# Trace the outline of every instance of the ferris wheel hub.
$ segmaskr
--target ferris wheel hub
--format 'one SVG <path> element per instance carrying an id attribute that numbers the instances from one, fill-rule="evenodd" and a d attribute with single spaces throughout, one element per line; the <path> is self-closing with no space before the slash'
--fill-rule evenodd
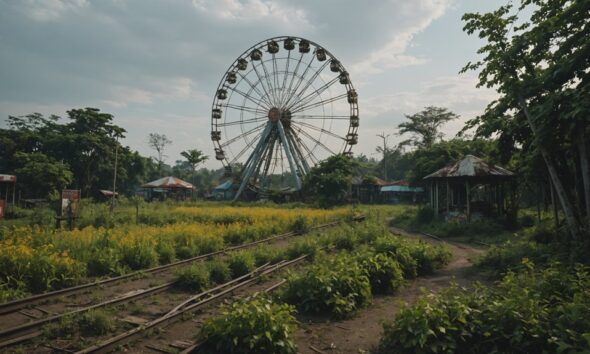
<path id="1" fill-rule="evenodd" d="M 269 110 L 268 114 L 268 118 L 272 123 L 276 123 L 280 120 L 282 124 L 286 126 L 290 125 L 291 119 L 291 113 L 289 109 L 280 108 L 274 107 L 273 107 Z"/>

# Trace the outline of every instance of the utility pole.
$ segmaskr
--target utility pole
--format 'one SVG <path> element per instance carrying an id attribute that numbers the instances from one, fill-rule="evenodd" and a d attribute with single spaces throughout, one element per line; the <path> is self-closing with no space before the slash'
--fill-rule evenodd
<path id="1" fill-rule="evenodd" d="M 383 146 L 382 150 L 383 154 L 383 172 L 384 180 L 387 181 L 387 166 L 386 162 L 387 146 L 387 140 L 390 136 L 390 134 L 386 135 L 383 131 L 382 133 L 375 135 L 383 140 Z"/>

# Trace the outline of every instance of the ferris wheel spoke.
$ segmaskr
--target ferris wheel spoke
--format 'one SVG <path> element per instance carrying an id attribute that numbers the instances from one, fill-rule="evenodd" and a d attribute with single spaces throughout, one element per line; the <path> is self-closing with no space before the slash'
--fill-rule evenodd
<path id="1" fill-rule="evenodd" d="M 312 102 L 315 98 L 320 97 L 322 93 L 335 83 L 339 81 L 339 77 L 336 77 L 313 92 L 310 93 L 306 96 L 300 99 L 299 102 L 294 103 L 289 109 L 293 110 L 296 109 L 301 106 L 304 106 Z"/>
<path id="2" fill-rule="evenodd" d="M 253 144 L 257 142 L 260 138 L 260 135 L 258 135 L 243 147 L 241 151 L 236 155 L 234 157 L 229 163 L 231 165 L 237 163 L 239 160 L 244 154 L 247 151 L 251 148 Z"/>
<path id="3" fill-rule="evenodd" d="M 300 122 L 292 121 L 291 123 L 317 131 L 341 140 L 346 140 L 346 139 L 330 131 L 313 125 L 305 122 Z"/>
<path id="4" fill-rule="evenodd" d="M 301 89 L 297 95 L 298 97 L 302 97 L 303 95 L 312 84 L 326 67 L 329 63 L 329 61 L 325 61 L 325 62 L 312 76 L 307 82 L 305 86 Z M 296 102 L 291 104 L 291 106 L 295 105 L 297 103 Z M 303 101 L 305 99 L 300 99 L 299 102 Z"/>
<path id="5" fill-rule="evenodd" d="M 289 106 L 291 100 L 295 97 L 295 93 L 299 88 L 305 78 L 306 75 L 314 60 L 315 56 L 311 55 L 311 59 L 308 63 L 306 68 L 300 77 L 295 87 L 291 93 L 287 100 L 284 104 L 284 106 Z"/>
<path id="6" fill-rule="evenodd" d="M 280 100 L 281 106 L 286 93 L 285 90 L 288 76 L 290 64 L 290 56 L 291 52 L 289 49 L 286 64 L 286 68 L 285 72 L 283 76 L 283 82 L 280 89 L 280 96 L 281 94 Z"/>
<path id="7" fill-rule="evenodd" d="M 255 108 L 247 106 L 243 106 L 232 104 L 226 103 L 228 104 L 223 104 L 218 107 L 234 109 L 239 111 L 243 111 L 256 114 L 260 114 L 264 112 L 259 108 Z"/>
<path id="8" fill-rule="evenodd" d="M 276 92 L 275 88 L 271 83 L 270 76 L 266 67 L 264 60 L 261 60 L 261 65 L 263 69 L 265 75 L 264 75 L 267 82 L 268 87 L 272 97 L 272 101 L 274 106 L 276 106 L 278 102 L 277 101 Z"/>
<path id="9" fill-rule="evenodd" d="M 238 74 L 251 88 L 251 89 L 255 91 L 264 102 L 266 102 L 266 106 L 268 107 L 272 106 L 272 104 L 266 95 L 261 92 L 260 91 L 255 84 L 254 84 L 244 75 L 239 71 L 238 70 Z"/>
<path id="10" fill-rule="evenodd" d="M 299 132 L 304 135 L 309 139 L 315 143 L 316 145 L 320 146 L 326 150 L 328 152 L 333 155 L 335 155 L 335 153 L 329 148 L 325 145 L 319 140 L 315 138 L 308 133 L 300 127 L 298 127 L 298 132 Z"/>
<path id="11" fill-rule="evenodd" d="M 265 116 L 262 116 L 249 119 L 232 121 L 233 122 L 220 123 L 215 126 L 219 127 L 223 127 L 235 125 L 239 125 L 259 122 L 264 120 L 268 120 L 268 118 L 265 114 Z"/>
<path id="12" fill-rule="evenodd" d="M 221 148 L 226 147 L 235 142 L 262 129 L 263 128 L 267 125 L 266 121 L 265 123 L 251 129 L 247 131 L 228 140 L 219 146 L 223 147 Z"/>
<path id="13" fill-rule="evenodd" d="M 301 53 L 300 57 L 294 70 L 292 73 L 291 78 L 288 89 L 285 93 L 285 98 L 281 102 L 281 106 L 285 106 L 287 102 L 286 102 L 290 96 L 290 94 L 292 91 L 292 86 L 296 77 L 298 73 L 299 68 L 302 62 L 303 57 L 303 53 Z M 289 72 L 285 73 L 288 74 L 288 73 Z"/>
<path id="14" fill-rule="evenodd" d="M 276 57 L 274 53 L 272 54 L 273 72 L 273 76 L 274 86 L 277 91 L 276 90 L 277 99 L 276 103 L 279 104 L 280 102 L 280 96 L 281 94 L 279 82 L 279 72 Z"/>
<path id="15" fill-rule="evenodd" d="M 290 133 L 292 137 L 298 144 L 301 147 L 308 153 L 307 157 L 311 158 L 313 163 L 315 164 L 319 162 L 320 160 L 315 155 L 312 150 L 309 149 L 306 144 L 304 144 L 300 137 L 297 135 L 291 130 L 291 133 Z"/>
<path id="16" fill-rule="evenodd" d="M 347 115 L 328 116 L 320 115 L 292 115 L 291 118 L 293 119 L 295 118 L 305 120 L 349 120 L 351 116 Z"/>
<path id="17" fill-rule="evenodd" d="M 292 110 L 291 113 L 301 112 L 302 111 L 322 106 L 328 103 L 334 102 L 341 99 L 345 98 L 349 95 L 346 93 L 324 100 L 318 102 L 312 103 L 308 105 L 299 107 L 295 110 Z"/>
<path id="18" fill-rule="evenodd" d="M 290 129 L 286 129 L 285 133 L 287 140 L 289 143 L 294 154 L 295 160 L 300 170 L 307 174 L 309 172 L 310 168 L 300 148 L 297 144 L 292 134 Z"/>
<path id="19" fill-rule="evenodd" d="M 264 177 L 268 176 L 268 171 L 272 161 L 273 152 L 274 150 L 274 146 L 276 141 L 276 137 L 274 135 L 270 140 L 267 148 L 267 152 L 265 156 L 264 165 L 262 172 L 262 176 Z"/>
<path id="20" fill-rule="evenodd" d="M 259 82 L 267 98 L 271 104 L 272 106 L 272 97 L 273 97 L 269 91 L 270 91 L 270 87 L 267 89 L 264 84 L 263 82 L 263 78 L 258 71 L 257 67 L 254 62 L 252 62 L 252 66 L 258 78 L 258 82 Z"/>
<path id="21" fill-rule="evenodd" d="M 227 86 L 228 89 L 232 91 L 237 93 L 242 96 L 246 99 L 259 106 L 261 106 L 267 109 L 271 108 L 269 107 L 268 107 L 264 100 L 260 99 L 256 99 L 248 94 L 234 87 L 231 87 Z"/>

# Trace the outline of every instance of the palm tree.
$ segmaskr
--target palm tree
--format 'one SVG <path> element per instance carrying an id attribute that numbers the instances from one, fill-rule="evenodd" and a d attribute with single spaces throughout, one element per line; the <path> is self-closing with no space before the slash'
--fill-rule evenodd
<path id="1" fill-rule="evenodd" d="M 193 187 L 195 184 L 195 175 L 196 167 L 201 163 L 207 160 L 208 158 L 202 151 L 195 149 L 189 149 L 191 150 L 182 151 L 181 154 L 187 161 L 191 167 L 192 173 L 192 181 Z"/>

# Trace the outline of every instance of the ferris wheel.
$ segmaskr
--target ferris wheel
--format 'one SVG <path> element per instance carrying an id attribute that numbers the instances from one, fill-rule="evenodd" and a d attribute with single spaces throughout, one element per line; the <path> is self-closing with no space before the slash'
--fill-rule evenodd
<path id="1" fill-rule="evenodd" d="M 233 62 L 223 76 L 216 91 L 212 106 L 211 125 L 211 139 L 214 145 L 216 159 L 222 162 L 227 176 L 239 173 L 239 185 L 235 198 L 239 198 L 246 188 L 263 195 L 274 192 L 290 192 L 300 190 L 303 176 L 318 162 L 330 156 L 338 154 L 352 155 L 351 149 L 358 141 L 359 112 L 358 107 L 358 96 L 347 72 L 339 60 L 330 52 L 314 42 L 298 37 L 280 36 L 261 41 L 245 51 Z"/>

